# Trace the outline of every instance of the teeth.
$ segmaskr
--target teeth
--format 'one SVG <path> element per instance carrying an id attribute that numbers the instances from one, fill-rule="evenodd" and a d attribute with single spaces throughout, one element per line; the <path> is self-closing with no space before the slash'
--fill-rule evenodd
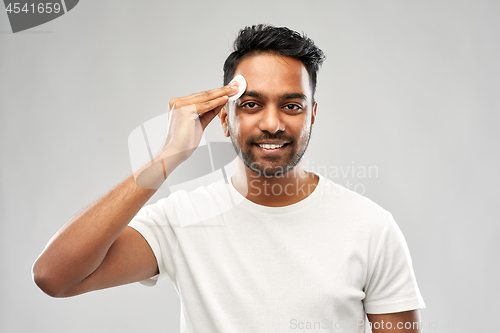
<path id="1" fill-rule="evenodd" d="M 284 145 L 282 144 L 283 145 L 269 144 L 259 144 L 260 147 L 266 149 L 275 149 L 280 148 Z"/>

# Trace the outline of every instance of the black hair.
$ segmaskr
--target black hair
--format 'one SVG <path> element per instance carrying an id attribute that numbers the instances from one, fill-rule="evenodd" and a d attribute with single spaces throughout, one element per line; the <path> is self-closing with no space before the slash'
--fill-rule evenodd
<path id="1" fill-rule="evenodd" d="M 225 62 L 223 67 L 224 75 L 224 85 L 227 85 L 234 76 L 235 71 L 238 65 L 244 58 L 261 53 L 266 53 L 277 54 L 294 58 L 300 60 L 307 69 L 310 79 L 313 97 L 316 89 L 317 77 L 317 71 L 326 58 L 322 50 L 317 47 L 312 40 L 305 35 L 297 32 L 285 27 L 275 27 L 271 25 L 260 24 L 246 27 L 240 31 L 234 43 L 234 50 L 228 57 Z"/>

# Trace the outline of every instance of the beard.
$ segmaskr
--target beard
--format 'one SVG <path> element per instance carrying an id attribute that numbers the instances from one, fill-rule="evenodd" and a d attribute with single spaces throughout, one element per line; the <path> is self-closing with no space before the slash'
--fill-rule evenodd
<path id="1" fill-rule="evenodd" d="M 297 140 L 293 136 L 288 136 L 281 132 L 274 134 L 268 132 L 264 132 L 260 135 L 247 138 L 243 145 L 239 146 L 238 137 L 230 123 L 228 123 L 228 129 L 233 147 L 236 153 L 248 168 L 259 176 L 270 177 L 279 177 L 285 175 L 297 165 L 303 156 L 309 144 L 312 128 L 312 123 L 308 132 L 303 135 Z M 277 156 L 270 156 L 262 157 L 260 162 L 254 153 L 253 149 L 256 142 L 261 142 L 268 140 L 285 141 L 289 151 Z"/>

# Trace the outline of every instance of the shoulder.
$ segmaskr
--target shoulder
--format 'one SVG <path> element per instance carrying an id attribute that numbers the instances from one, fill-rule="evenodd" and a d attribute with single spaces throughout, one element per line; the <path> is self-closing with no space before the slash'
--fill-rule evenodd
<path id="1" fill-rule="evenodd" d="M 172 204 L 181 205 L 188 203 L 196 204 L 197 203 L 201 204 L 212 201 L 220 199 L 227 199 L 227 185 L 223 178 L 206 186 L 201 186 L 193 190 L 188 191 L 186 190 L 178 190 L 170 194 L 167 198 L 163 199 L 164 203 L 168 203 Z"/>
<path id="2" fill-rule="evenodd" d="M 367 197 L 336 183 L 331 180 L 321 176 L 319 176 L 324 185 L 321 188 L 321 200 L 326 209 L 331 209 L 335 211 L 336 217 L 348 219 L 352 223 L 360 223 L 365 226 L 372 225 L 383 228 L 392 220 L 392 214 L 388 211 Z"/>
<path id="3" fill-rule="evenodd" d="M 161 199 L 154 204 L 146 207 L 149 210 L 161 210 L 172 225 L 178 224 L 184 226 L 205 221 L 218 216 L 232 207 L 232 203 L 228 186 L 223 179 L 206 186 L 201 186 L 193 190 L 178 190 L 172 193 L 167 197 Z"/>

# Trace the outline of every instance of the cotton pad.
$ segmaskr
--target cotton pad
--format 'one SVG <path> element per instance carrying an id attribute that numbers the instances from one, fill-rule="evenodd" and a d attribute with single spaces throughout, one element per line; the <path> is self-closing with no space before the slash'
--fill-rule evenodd
<path id="1" fill-rule="evenodd" d="M 229 101 L 234 101 L 238 99 L 243 94 L 246 89 L 247 85 L 245 78 L 241 75 L 236 75 L 231 81 L 230 83 L 234 81 L 238 82 L 238 91 L 236 94 L 229 97 Z"/>

